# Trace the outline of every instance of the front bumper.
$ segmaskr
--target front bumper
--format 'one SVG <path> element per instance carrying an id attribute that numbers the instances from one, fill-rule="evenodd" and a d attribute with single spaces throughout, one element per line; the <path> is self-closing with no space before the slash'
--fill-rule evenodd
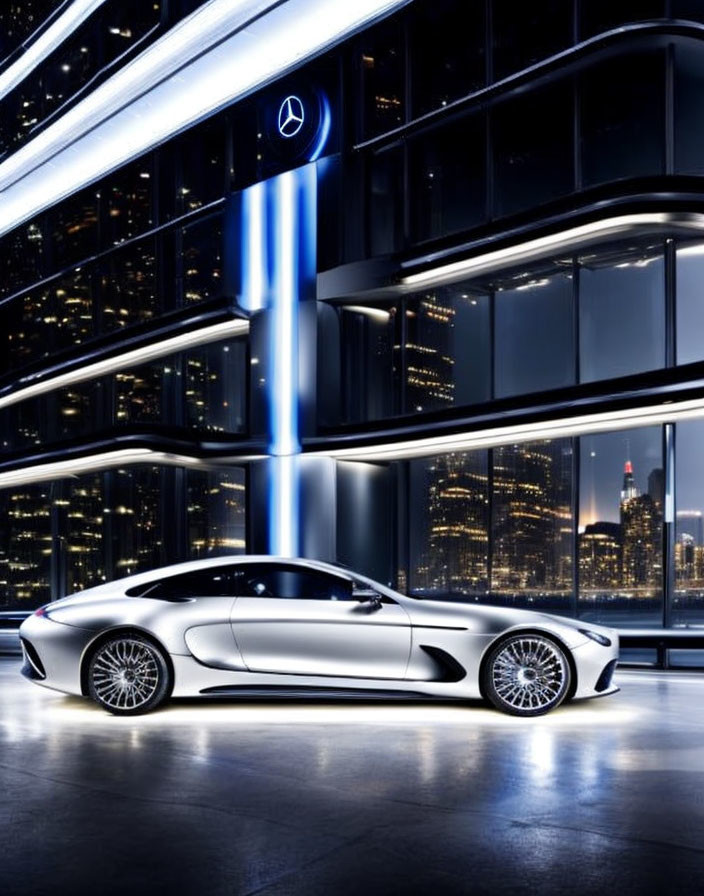
<path id="1" fill-rule="evenodd" d="M 24 676 L 40 685 L 66 693 L 78 695 L 82 694 L 80 669 L 82 657 L 87 646 L 95 636 L 95 632 L 56 622 L 49 617 L 32 615 L 20 625 L 19 633 L 22 644 L 25 661 L 21 671 Z"/>
<path id="2" fill-rule="evenodd" d="M 619 641 L 617 632 L 609 630 L 608 635 L 612 641 L 611 646 L 605 647 L 591 640 L 572 649 L 572 654 L 575 662 L 577 675 L 577 686 L 574 696 L 576 699 L 589 697 L 604 696 L 618 691 L 618 687 L 613 684 L 612 678 L 619 656 Z"/>

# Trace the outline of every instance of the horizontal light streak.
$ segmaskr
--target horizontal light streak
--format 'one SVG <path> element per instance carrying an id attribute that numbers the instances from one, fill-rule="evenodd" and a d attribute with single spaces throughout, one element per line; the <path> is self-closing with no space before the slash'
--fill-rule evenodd
<path id="1" fill-rule="evenodd" d="M 82 457 L 33 465 L 16 470 L 0 473 L 0 488 L 30 484 L 75 476 L 117 467 L 127 464 L 144 463 L 207 469 L 211 465 L 198 458 L 144 448 L 127 448 Z"/>
<path id="2" fill-rule="evenodd" d="M 404 286 L 414 287 L 447 283 L 478 275 L 492 272 L 508 265 L 520 264 L 554 251 L 567 250 L 571 252 L 596 239 L 609 238 L 621 235 L 635 235 L 635 228 L 668 226 L 685 226 L 697 231 L 704 230 L 704 215 L 696 214 L 683 215 L 667 213 L 641 213 L 607 218 L 586 224 L 453 262 L 442 264 L 424 271 L 403 276 L 400 281 Z M 422 263 L 423 259 L 417 259 L 404 265 L 408 267 Z"/>
<path id="3" fill-rule="evenodd" d="M 494 447 L 522 442 L 590 434 L 595 433 L 704 418 L 704 397 L 700 398 L 637 408 L 566 417 L 549 421 L 504 426 L 481 430 L 415 439 L 407 439 L 370 446 L 305 452 L 312 456 L 325 456 L 348 460 L 385 460 L 408 459 L 442 453 Z"/>
<path id="4" fill-rule="evenodd" d="M 288 0 L 284 3 L 247 0 L 211 0 L 133 60 L 0 166 L 0 187 L 3 191 L 0 207 L 0 234 L 232 102 L 255 91 L 383 15 L 405 4 L 408 0 L 358 0 L 354 3 L 332 3 L 327 0 Z"/>
<path id="5" fill-rule="evenodd" d="M 30 74 L 32 70 L 53 52 L 67 37 L 71 35 L 88 16 L 103 4 L 106 0 L 74 0 L 65 11 L 25 49 L 21 56 L 0 75 L 0 100 Z"/>
<path id="6" fill-rule="evenodd" d="M 0 409 L 37 396 L 45 394 L 61 388 L 122 370 L 136 364 L 141 364 L 189 348 L 231 337 L 246 335 L 249 331 L 249 322 L 241 319 L 235 319 L 204 327 L 175 336 L 98 361 L 84 365 L 74 370 L 21 387 L 9 394 L 0 398 Z"/>

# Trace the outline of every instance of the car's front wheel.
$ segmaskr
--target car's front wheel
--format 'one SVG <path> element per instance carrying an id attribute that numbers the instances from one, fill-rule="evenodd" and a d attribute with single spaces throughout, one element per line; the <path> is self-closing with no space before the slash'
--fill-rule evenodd
<path id="1" fill-rule="evenodd" d="M 483 669 L 483 692 L 496 708 L 512 715 L 533 716 L 544 714 L 555 708 L 565 699 L 570 687 L 571 674 L 569 662 L 563 649 L 554 641 L 542 635 L 528 633 L 513 635 L 503 640 L 491 650 Z"/>
<path id="2" fill-rule="evenodd" d="M 90 696 L 105 709 L 114 714 L 123 715 L 134 715 L 149 712 L 162 703 L 168 695 L 171 683 L 169 667 L 161 651 L 152 643 L 138 634 L 117 634 L 100 644 L 91 657 L 88 669 L 88 688 Z"/>

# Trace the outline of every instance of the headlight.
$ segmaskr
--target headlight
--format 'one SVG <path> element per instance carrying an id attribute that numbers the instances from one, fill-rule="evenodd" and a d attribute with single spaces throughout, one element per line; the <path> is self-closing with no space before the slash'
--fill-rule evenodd
<path id="1" fill-rule="evenodd" d="M 579 629 L 580 633 L 586 636 L 592 640 L 603 646 L 608 647 L 612 644 L 611 640 L 606 636 L 600 633 L 596 632 L 592 630 L 584 629 Z"/>

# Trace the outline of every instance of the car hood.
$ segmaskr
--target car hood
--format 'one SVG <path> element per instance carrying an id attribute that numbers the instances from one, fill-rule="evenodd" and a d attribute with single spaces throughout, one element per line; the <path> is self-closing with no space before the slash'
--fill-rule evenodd
<path id="1" fill-rule="evenodd" d="M 465 628 L 473 632 L 497 633 L 507 629 L 535 627 L 555 632 L 556 634 L 571 635 L 570 640 L 577 636 L 580 641 L 585 639 L 580 630 L 588 629 L 612 637 L 616 636 L 613 630 L 584 621 L 535 611 L 478 604 L 461 604 L 444 601 L 424 600 L 411 600 L 404 601 L 404 606 L 410 616 L 413 626 L 432 626 Z"/>

